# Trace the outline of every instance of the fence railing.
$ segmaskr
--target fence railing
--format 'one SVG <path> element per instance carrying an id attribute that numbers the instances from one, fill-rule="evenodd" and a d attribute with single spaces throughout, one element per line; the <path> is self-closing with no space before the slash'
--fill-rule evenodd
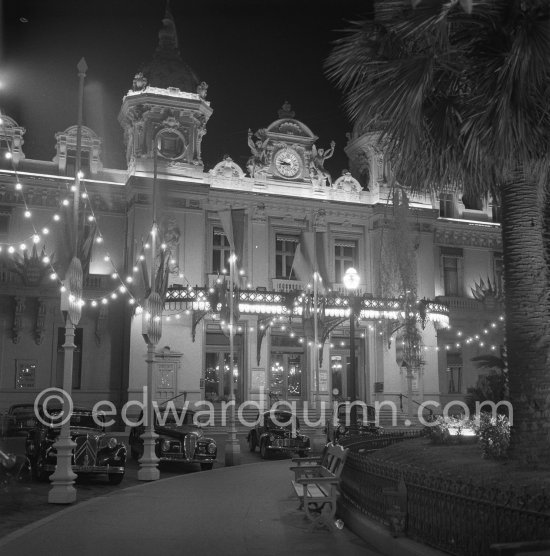
<path id="1" fill-rule="evenodd" d="M 542 490 L 536 494 L 508 490 L 488 489 L 472 484 L 430 473 L 420 469 L 377 460 L 365 453 L 351 449 L 342 474 L 341 483 L 342 502 L 352 508 L 388 526 L 392 525 L 392 511 L 395 516 L 395 498 L 387 495 L 391 492 L 397 493 L 399 486 L 404 484 L 405 497 L 403 521 L 406 536 L 455 555 L 466 556 L 489 556 L 491 544 L 547 539 L 550 531 L 550 497 Z"/>

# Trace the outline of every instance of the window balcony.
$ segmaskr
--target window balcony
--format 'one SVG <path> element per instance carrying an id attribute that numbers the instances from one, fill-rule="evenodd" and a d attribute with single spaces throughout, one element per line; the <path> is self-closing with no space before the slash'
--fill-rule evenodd
<path id="1" fill-rule="evenodd" d="M 484 307 L 482 303 L 472 298 L 455 296 L 438 296 L 435 300 L 448 306 L 451 312 L 483 311 Z"/>

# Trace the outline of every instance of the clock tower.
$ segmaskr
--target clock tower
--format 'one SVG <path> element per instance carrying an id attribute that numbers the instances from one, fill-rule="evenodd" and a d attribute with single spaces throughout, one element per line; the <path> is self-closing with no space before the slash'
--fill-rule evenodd
<path id="1" fill-rule="evenodd" d="M 258 130 L 254 135 L 249 130 L 249 144 L 252 154 L 247 164 L 247 168 L 251 177 L 258 178 L 262 176 L 277 180 L 311 183 L 312 179 L 310 172 L 315 142 L 318 138 L 306 125 L 294 118 L 295 114 L 289 103 L 285 103 L 278 113 L 279 118 L 266 128 Z"/>
<path id="2" fill-rule="evenodd" d="M 206 124 L 213 111 L 206 99 L 208 84 L 200 81 L 196 74 L 181 58 L 178 46 L 178 39 L 174 20 L 167 5 L 159 36 L 158 46 L 151 60 L 143 65 L 133 79 L 132 88 L 124 98 L 119 120 L 124 130 L 127 164 L 130 171 L 152 172 L 153 158 L 156 158 L 159 172 L 186 176 L 202 175 L 204 167 L 201 155 L 202 138 L 206 133 Z"/>

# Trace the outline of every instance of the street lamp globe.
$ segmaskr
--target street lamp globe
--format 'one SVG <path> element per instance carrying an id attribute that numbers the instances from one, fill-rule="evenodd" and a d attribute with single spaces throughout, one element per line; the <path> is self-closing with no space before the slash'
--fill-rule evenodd
<path id="1" fill-rule="evenodd" d="M 356 269 L 350 266 L 345 272 L 343 278 L 343 283 L 347 290 L 355 290 L 359 287 L 360 281 L 360 277 Z"/>

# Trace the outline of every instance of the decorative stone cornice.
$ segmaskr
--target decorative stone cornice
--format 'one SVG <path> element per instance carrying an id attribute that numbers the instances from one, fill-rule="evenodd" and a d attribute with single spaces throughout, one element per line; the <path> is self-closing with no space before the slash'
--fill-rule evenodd
<path id="1" fill-rule="evenodd" d="M 502 241 L 499 228 L 493 228 L 489 229 L 481 226 L 472 226 L 467 229 L 462 229 L 437 227 L 435 231 L 434 243 L 441 245 L 446 245 L 483 248 L 495 250 L 502 250 Z"/>

